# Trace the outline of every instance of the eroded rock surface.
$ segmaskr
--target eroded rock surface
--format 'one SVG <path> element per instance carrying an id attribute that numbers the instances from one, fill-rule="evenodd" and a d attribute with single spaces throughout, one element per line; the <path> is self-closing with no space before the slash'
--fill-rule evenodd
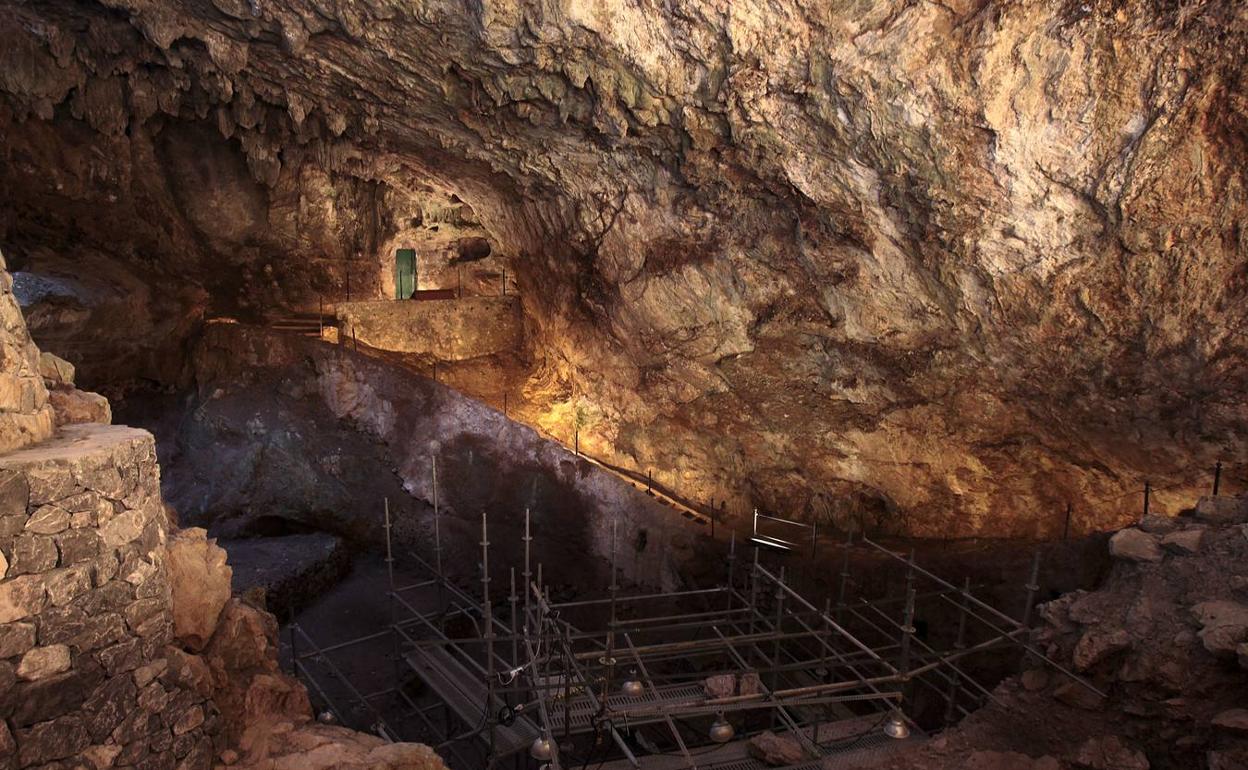
<path id="1" fill-rule="evenodd" d="M 591 452 L 639 469 L 655 468 L 687 497 L 930 535 L 1058 533 L 1065 502 L 1075 503 L 1077 529 L 1123 523 L 1134 504 L 1094 505 L 1156 481 L 1158 509 L 1191 496 L 1227 436 L 1244 434 L 1243 260 L 1246 13 L 1242 3 L 966 2 L 604 4 L 493 0 L 474 4 L 288 0 L 258 3 L 147 0 L 10 2 L 0 5 L 0 123 L 6 136 L 0 200 L 6 239 L 33 271 L 70 288 L 41 302 L 47 335 L 94 339 L 66 355 L 86 372 L 167 382 L 184 374 L 178 349 L 208 305 L 254 313 L 333 300 L 388 293 L 394 252 L 414 233 L 454 225 L 454 237 L 429 243 L 472 265 L 482 238 L 511 264 L 524 308 L 532 363 L 525 420 L 562 433 L 579 404 L 593 408 L 581 441 Z"/>

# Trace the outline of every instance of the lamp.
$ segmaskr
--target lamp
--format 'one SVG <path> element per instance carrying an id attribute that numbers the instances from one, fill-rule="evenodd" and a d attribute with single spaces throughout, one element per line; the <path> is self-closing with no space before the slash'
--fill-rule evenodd
<path id="1" fill-rule="evenodd" d="M 910 737 L 910 730 L 900 712 L 894 711 L 892 715 L 883 728 L 884 733 L 891 738 L 898 739 L 904 739 Z"/>
<path id="2" fill-rule="evenodd" d="M 539 737 L 534 740 L 530 747 L 529 753 L 532 758 L 540 762 L 550 760 L 553 755 L 552 743 L 549 737 L 544 735 Z"/>
<path id="3" fill-rule="evenodd" d="M 623 695 L 627 697 L 633 698 L 642 697 L 644 690 L 643 685 L 637 678 L 637 673 L 635 669 L 630 669 L 628 676 L 621 684 L 621 690 Z"/>
<path id="4" fill-rule="evenodd" d="M 708 731 L 708 735 L 711 740 L 716 743 L 726 743 L 731 740 L 735 734 L 735 730 L 731 724 L 727 721 L 722 712 L 719 712 L 715 720 Z"/>

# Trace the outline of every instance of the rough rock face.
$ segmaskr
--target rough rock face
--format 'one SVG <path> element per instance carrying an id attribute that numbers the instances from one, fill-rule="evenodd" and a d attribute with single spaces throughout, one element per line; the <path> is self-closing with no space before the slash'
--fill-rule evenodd
<path id="1" fill-rule="evenodd" d="M 48 394 L 41 372 L 40 352 L 32 342 L 13 291 L 12 277 L 5 271 L 4 257 L 0 255 L 0 357 L 0 452 L 7 452 L 47 438 L 51 435 L 54 425 L 53 409 L 48 402 Z"/>
<path id="2" fill-rule="evenodd" d="M 1187 3 L 912 2 L 804 3 L 539 3 L 534 0 L 406 3 L 387 0 L 8 2 L 0 6 L 0 123 L 6 134 L 0 198 L 4 238 L 37 266 L 80 248 L 149 282 L 140 344 L 125 344 L 129 360 L 167 374 L 150 349 L 162 323 L 182 334 L 202 301 L 172 288 L 192 284 L 228 306 L 317 305 L 318 295 L 384 291 L 392 252 L 432 189 L 472 210 L 470 218 L 511 262 L 524 303 L 533 355 L 530 420 L 559 429 L 574 402 L 590 402 L 598 416 L 581 438 L 592 452 L 663 473 L 686 496 L 927 534 L 1057 532 L 1065 502 L 1076 503 L 1076 529 L 1121 522 L 1129 504 L 1093 505 L 1152 479 L 1168 481 L 1155 506 L 1187 498 L 1201 464 L 1243 432 L 1245 274 L 1246 8 L 1233 0 Z"/>
<path id="3" fill-rule="evenodd" d="M 869 766 L 877 768 L 904 767 L 910 770 L 1011 770 L 1031 768 L 1035 770 L 1178 770 L 1248 768 L 1248 719 L 1243 700 L 1248 688 L 1248 663 L 1228 652 L 1248 636 L 1248 541 L 1241 528 L 1248 519 L 1248 510 L 1241 519 L 1207 526 L 1182 518 L 1175 525 L 1204 533 L 1201 551 L 1163 552 L 1160 562 L 1118 558 L 1106 582 L 1095 590 L 1072 592 L 1039 607 L 1044 623 L 1034 639 L 1051 659 L 1073 668 L 1105 694 L 1104 698 L 1050 669 L 1033 669 L 1005 681 L 993 691 L 995 701 L 911 752 Z"/>
<path id="4" fill-rule="evenodd" d="M 198 527 L 178 531 L 168 544 L 168 567 L 174 607 L 174 636 L 192 651 L 200 651 L 216 629 L 220 615 L 231 595 L 232 570 L 226 563 L 226 552 L 206 537 L 206 531 Z"/>

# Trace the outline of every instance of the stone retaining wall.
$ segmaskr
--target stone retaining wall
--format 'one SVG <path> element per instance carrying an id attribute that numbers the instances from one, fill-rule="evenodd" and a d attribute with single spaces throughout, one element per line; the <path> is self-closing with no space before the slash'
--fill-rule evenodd
<path id="1" fill-rule="evenodd" d="M 0 770 L 23 768 L 205 768 L 211 765 L 220 716 L 204 687 L 183 679 L 172 642 L 173 616 L 164 548 L 167 528 L 153 438 L 145 431 L 117 426 L 81 425 L 68 427 L 50 441 L 0 457 Z"/>
<path id="2" fill-rule="evenodd" d="M 342 342 L 351 342 L 353 333 L 360 344 L 387 351 L 432 355 L 440 360 L 457 361 L 498 353 L 519 350 L 522 342 L 521 315 L 518 298 L 513 296 L 486 297 L 421 301 L 375 301 L 340 303 L 337 308 Z"/>

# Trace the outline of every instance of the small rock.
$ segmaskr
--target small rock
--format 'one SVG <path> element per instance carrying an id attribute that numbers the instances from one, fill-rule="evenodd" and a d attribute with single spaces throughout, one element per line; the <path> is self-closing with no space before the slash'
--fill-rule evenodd
<path id="1" fill-rule="evenodd" d="M 1220 712 L 1210 721 L 1213 726 L 1234 732 L 1243 733 L 1248 733 L 1248 709 L 1240 708 L 1236 708 Z"/>
<path id="2" fill-rule="evenodd" d="M 761 679 L 757 673 L 753 672 L 747 672 L 741 676 L 738 691 L 738 695 L 757 695 L 763 693 L 763 687 Z"/>
<path id="3" fill-rule="evenodd" d="M 1149 770 L 1150 764 L 1143 753 L 1126 745 L 1116 736 L 1104 736 L 1088 739 L 1079 748 L 1075 760 L 1077 764 L 1096 770 Z"/>
<path id="4" fill-rule="evenodd" d="M 1090 711 L 1098 711 L 1104 707 L 1104 698 L 1075 681 L 1066 680 L 1057 686 L 1052 696 L 1059 701 L 1069 706 Z"/>
<path id="5" fill-rule="evenodd" d="M 1093 628 L 1086 632 L 1077 643 L 1073 653 L 1073 661 L 1077 670 L 1086 671 L 1110 656 L 1131 646 L 1131 638 L 1125 629 L 1102 630 Z"/>
<path id="6" fill-rule="evenodd" d="M 1021 682 L 1024 689 L 1030 692 L 1036 692 L 1044 689 L 1049 685 L 1050 679 L 1048 672 L 1043 669 L 1029 669 L 1021 674 Z"/>
<path id="7" fill-rule="evenodd" d="M 70 667 L 70 655 L 69 648 L 64 645 L 59 644 L 42 647 L 36 647 L 29 650 L 23 655 L 16 669 L 17 676 L 21 679 L 28 681 L 34 681 L 67 671 Z"/>
<path id="8" fill-rule="evenodd" d="M 1173 517 L 1151 514 L 1143 517 L 1139 525 L 1140 529 L 1149 534 L 1164 535 L 1175 531 L 1180 525 Z"/>
<path id="9" fill-rule="evenodd" d="M 237 763 L 240 758 L 238 752 L 232 749 L 225 749 L 219 756 L 221 763 L 228 766 Z"/>
<path id="10" fill-rule="evenodd" d="M 48 352 L 41 352 L 38 361 L 38 371 L 48 387 L 65 386 L 73 386 L 75 378 L 75 369 L 74 365 L 60 357 Z"/>
<path id="11" fill-rule="evenodd" d="M 1215 655 L 1224 656 L 1236 655 L 1240 644 L 1248 640 L 1248 606 L 1232 601 L 1220 600 L 1200 603 L 1191 609 L 1197 621 L 1202 627 L 1198 635 L 1206 649 Z"/>
<path id="12" fill-rule="evenodd" d="M 1187 555 L 1195 554 L 1200 551 L 1204 535 L 1204 528 L 1193 528 L 1167 534 L 1161 540 L 1161 547 L 1168 552 Z"/>
<path id="13" fill-rule="evenodd" d="M 732 696 L 735 692 L 736 688 L 736 677 L 732 674 L 721 674 L 705 678 L 703 685 L 703 689 L 707 697 L 712 699 Z"/>
<path id="14" fill-rule="evenodd" d="M 57 427 L 66 425 L 88 423 L 111 424 L 112 417 L 110 404 L 104 396 L 95 393 L 72 389 L 56 389 L 49 392 L 49 402 L 53 408 Z"/>
<path id="15" fill-rule="evenodd" d="M 1157 537 L 1135 528 L 1128 528 L 1118 532 L 1110 538 L 1109 549 L 1112 556 L 1121 559 L 1138 562 L 1158 562 L 1162 560 L 1163 554 L 1159 546 Z"/>
<path id="16" fill-rule="evenodd" d="M 1220 524 L 1234 524 L 1248 521 L 1248 498 L 1242 497 L 1221 496 L 1217 497 L 1207 496 L 1201 498 L 1195 509 L 1195 515 L 1197 519 L 1211 523 Z"/>
<path id="17" fill-rule="evenodd" d="M 806 759 L 806 755 L 798 740 L 790 734 L 778 735 L 770 731 L 766 731 L 748 740 L 747 749 L 749 755 L 769 765 L 782 767 L 797 764 Z"/>

